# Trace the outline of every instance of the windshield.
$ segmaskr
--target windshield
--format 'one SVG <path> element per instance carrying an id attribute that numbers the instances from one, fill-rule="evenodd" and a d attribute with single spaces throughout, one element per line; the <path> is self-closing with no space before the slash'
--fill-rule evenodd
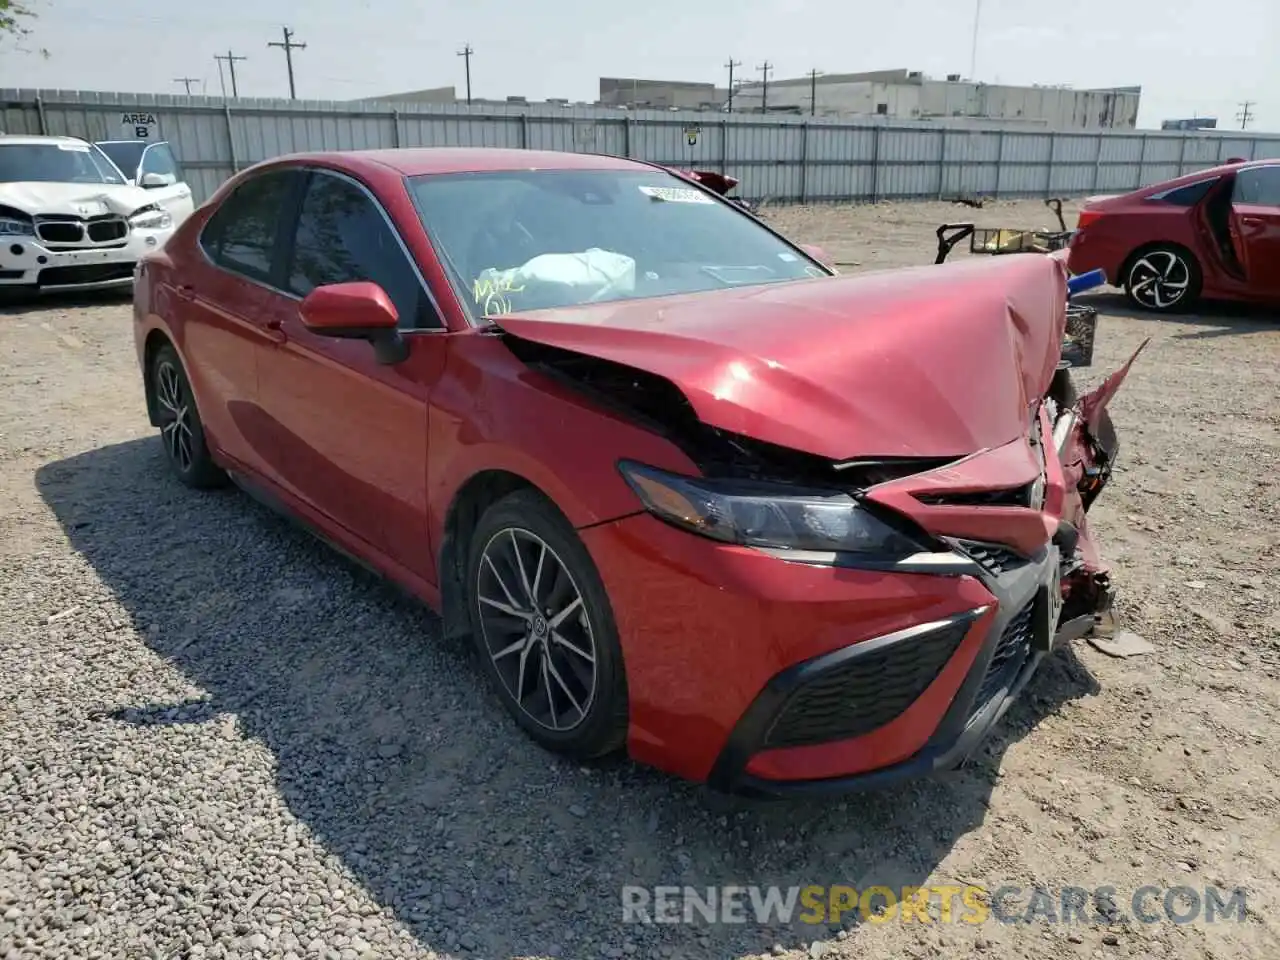
<path id="1" fill-rule="evenodd" d="M 410 178 L 410 186 L 429 237 L 449 269 L 473 318 L 606 301 L 669 295 L 828 276 L 824 269 L 748 216 L 678 177 L 656 170 L 527 171 L 433 175 Z"/>
<path id="2" fill-rule="evenodd" d="M 126 177 L 132 177 L 138 168 L 147 145 L 146 141 L 114 141 L 110 142 L 101 142 L 97 145 Z"/>
<path id="3" fill-rule="evenodd" d="M 29 143 L 7 144 L 0 142 L 0 182 L 42 182 L 108 184 L 124 184 L 119 173 L 101 152 L 83 143 Z"/>

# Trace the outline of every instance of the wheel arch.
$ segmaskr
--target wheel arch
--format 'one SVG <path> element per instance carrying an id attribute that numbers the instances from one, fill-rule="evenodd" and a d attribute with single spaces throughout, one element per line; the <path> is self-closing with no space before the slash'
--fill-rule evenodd
<path id="1" fill-rule="evenodd" d="M 438 561 L 442 616 L 446 638 L 454 638 L 470 633 L 470 622 L 465 603 L 465 571 L 472 535 L 481 517 L 490 506 L 517 490 L 533 490 L 554 506 L 554 500 L 536 484 L 523 475 L 504 469 L 486 469 L 473 474 L 459 487 L 446 512 Z"/>

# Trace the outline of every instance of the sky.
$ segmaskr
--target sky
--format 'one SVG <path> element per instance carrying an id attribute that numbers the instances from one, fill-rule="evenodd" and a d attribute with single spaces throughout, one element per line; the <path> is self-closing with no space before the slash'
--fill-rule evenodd
<path id="1" fill-rule="evenodd" d="M 241 96 L 287 97 L 288 82 L 283 51 L 268 46 L 287 24 L 306 48 L 293 53 L 299 98 L 347 100 L 452 84 L 464 95 L 464 61 L 456 53 L 469 42 L 475 97 L 595 100 L 601 75 L 726 83 L 728 60 L 741 61 L 737 75 L 758 79 L 760 63 L 774 64 L 771 80 L 799 76 L 814 68 L 829 73 L 905 68 L 941 78 L 950 73 L 969 74 L 976 0 L 733 0 L 720 5 L 673 0 L 621 3 L 580 0 L 427 2 L 416 0 L 84 0 L 23 0 L 38 14 L 23 42 L 0 41 L 0 88 L 52 88 L 149 93 L 183 93 L 175 78 L 193 77 L 192 93 L 221 94 L 216 52 L 248 57 L 235 65 Z M 1221 128 L 1239 128 L 1240 103 L 1251 100 L 1252 131 L 1280 133 L 1280 1 L 1265 0 L 982 0 L 975 77 L 985 82 L 1067 84 L 1079 88 L 1142 85 L 1139 127 L 1158 128 L 1162 119 L 1215 115 Z"/>

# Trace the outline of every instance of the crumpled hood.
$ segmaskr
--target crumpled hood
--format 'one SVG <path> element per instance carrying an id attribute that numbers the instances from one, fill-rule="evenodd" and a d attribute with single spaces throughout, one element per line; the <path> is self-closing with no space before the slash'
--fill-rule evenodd
<path id="1" fill-rule="evenodd" d="M 0 183 L 0 204 L 14 207 L 28 214 L 64 214 L 88 218 L 109 213 L 115 213 L 127 217 L 137 210 L 154 202 L 145 189 L 128 185 L 45 182 L 25 182 Z"/>
<path id="2" fill-rule="evenodd" d="M 500 329 L 526 340 L 638 368 L 670 380 L 684 393 L 700 420 L 713 427 L 836 460 L 864 457 L 957 457 L 1013 441 L 1028 431 L 1030 405 L 1046 391 L 1059 358 L 1065 323 L 1065 270 L 1059 260 L 1033 255 L 1017 255 L 946 265 L 741 288 L 688 296 L 619 302 L 496 317 Z"/>

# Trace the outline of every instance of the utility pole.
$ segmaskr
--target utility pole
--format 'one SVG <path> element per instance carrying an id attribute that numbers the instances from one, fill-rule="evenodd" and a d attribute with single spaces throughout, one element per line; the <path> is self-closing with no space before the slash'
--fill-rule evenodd
<path id="1" fill-rule="evenodd" d="M 1240 123 L 1240 129 L 1245 130 L 1253 118 L 1250 108 L 1257 102 L 1247 100 L 1240 103 L 1241 110 L 1236 114 L 1236 118 Z"/>
<path id="2" fill-rule="evenodd" d="M 285 53 L 287 65 L 290 93 L 290 99 L 296 100 L 296 93 L 292 60 L 292 50 L 297 49 L 306 49 L 306 43 L 293 43 L 294 32 L 287 27 L 282 27 L 283 42 L 268 42 L 267 47 L 281 48 Z"/>
<path id="3" fill-rule="evenodd" d="M 762 93 L 762 101 L 761 114 L 767 114 L 767 99 L 768 81 L 769 75 L 774 66 L 766 60 L 763 64 L 757 67 L 757 71 L 761 72 L 763 78 Z"/>
<path id="4" fill-rule="evenodd" d="M 474 52 L 470 44 L 466 43 L 461 51 L 458 51 L 457 55 L 464 58 L 465 64 L 466 90 L 466 101 L 468 106 L 471 106 L 472 100 L 470 62 L 471 57 Z"/>
<path id="5" fill-rule="evenodd" d="M 971 53 L 971 63 L 969 80 L 976 83 L 976 67 L 981 11 L 982 0 L 976 0 L 976 4 L 974 22 Z"/>
<path id="6" fill-rule="evenodd" d="M 821 72 L 813 68 L 809 73 L 810 81 L 810 95 L 811 103 L 810 116 L 816 115 L 816 81 Z"/>
<path id="7" fill-rule="evenodd" d="M 236 55 L 229 49 L 225 55 L 214 55 L 219 64 L 220 76 L 223 60 L 228 64 L 230 74 L 232 97 L 238 97 L 238 92 L 235 69 L 235 62 L 247 60 L 247 57 Z M 291 82 L 291 92 L 292 90 L 292 73 L 290 70 Z M 222 94 L 225 96 L 225 87 Z"/>
<path id="8" fill-rule="evenodd" d="M 187 96 L 191 95 L 191 84 L 200 82 L 198 78 L 183 77 L 179 78 L 174 78 L 173 82 L 184 84 Z"/>
<path id="9" fill-rule="evenodd" d="M 729 62 L 725 65 L 728 70 L 728 97 L 727 112 L 732 113 L 733 109 L 734 83 L 734 69 L 742 65 L 741 61 L 736 61 L 731 58 Z"/>

